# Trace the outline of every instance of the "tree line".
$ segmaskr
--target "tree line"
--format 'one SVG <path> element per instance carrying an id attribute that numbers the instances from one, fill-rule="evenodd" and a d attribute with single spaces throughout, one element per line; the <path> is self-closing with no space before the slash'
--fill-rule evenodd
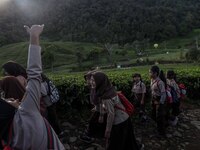
<path id="1" fill-rule="evenodd" d="M 46 28 L 43 39 L 48 40 L 79 41 L 82 42 L 107 43 L 116 43 L 123 45 L 137 41 L 147 40 L 150 41 L 160 41 L 172 38 L 173 37 L 186 35 L 192 30 L 200 27 L 200 0 L 119 0 L 33 0 L 22 0 L 33 2 L 30 4 L 25 6 L 17 4 L 20 1 L 12 1 L 4 8 L 0 8 L 0 45 L 4 45 L 10 43 L 24 41 L 23 29 L 15 26 L 21 26 L 25 24 L 40 23 L 46 23 Z"/>

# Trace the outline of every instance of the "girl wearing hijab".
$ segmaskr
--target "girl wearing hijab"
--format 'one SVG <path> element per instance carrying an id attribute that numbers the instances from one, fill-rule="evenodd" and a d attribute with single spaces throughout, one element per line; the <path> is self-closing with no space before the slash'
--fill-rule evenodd
<path id="1" fill-rule="evenodd" d="M 116 93 L 115 89 L 111 84 L 106 74 L 105 74 L 101 72 L 97 72 L 93 74 L 92 75 L 90 79 L 91 89 L 93 89 L 95 92 L 96 97 L 99 99 L 99 103 L 100 103 L 105 106 L 105 110 L 107 114 L 107 120 L 105 133 L 106 143 L 106 149 L 109 150 L 139 150 L 139 148 L 136 142 L 136 141 L 133 130 L 131 120 L 128 114 L 124 111 L 123 110 L 125 109 Z M 117 109 L 119 108 L 123 108 L 121 109 Z M 102 114 L 100 114 L 101 118 Z M 115 107 L 116 105 L 118 108 Z"/>
<path id="2" fill-rule="evenodd" d="M 107 114 L 106 113 L 104 109 L 103 110 L 104 106 L 100 102 L 98 96 L 97 98 L 95 90 L 96 89 L 92 88 L 91 82 L 90 84 L 90 79 L 92 75 L 93 74 L 98 71 L 94 70 L 92 71 L 90 71 L 84 75 L 84 78 L 86 82 L 88 87 L 90 90 L 90 104 L 91 104 L 95 107 L 92 110 L 92 114 L 89 120 L 89 124 L 87 129 L 85 133 L 81 136 L 80 137 L 81 140 L 85 142 L 90 143 L 94 141 L 93 137 L 94 138 L 104 138 L 105 131 L 106 125 Z"/>
<path id="3" fill-rule="evenodd" d="M 58 138 L 56 134 L 47 121 L 41 116 L 40 112 L 40 108 L 41 86 L 41 75 L 42 71 L 41 62 L 41 49 L 39 45 L 39 36 L 43 30 L 43 26 L 35 25 L 30 28 L 26 26 L 27 31 L 30 35 L 30 43 L 28 55 L 27 71 L 28 77 L 28 81 L 26 90 L 25 95 L 22 100 L 20 105 L 18 102 L 11 99 L 6 100 L 7 103 L 17 108 L 16 109 L 11 126 L 12 132 L 13 134 L 10 142 L 7 141 L 8 146 L 12 149 L 29 150 L 27 149 L 36 150 L 46 150 L 50 149 L 63 150 L 65 149 Z"/>

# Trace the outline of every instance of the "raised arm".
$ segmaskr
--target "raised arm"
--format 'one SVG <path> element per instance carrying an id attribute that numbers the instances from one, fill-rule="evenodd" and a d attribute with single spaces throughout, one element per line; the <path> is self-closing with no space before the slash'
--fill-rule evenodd
<path id="1" fill-rule="evenodd" d="M 26 90 L 26 94 L 24 99 L 21 105 L 21 109 L 22 107 L 25 111 L 32 112 L 39 111 L 40 109 L 39 105 L 40 101 L 41 93 L 41 75 L 42 71 L 41 56 L 41 48 L 39 45 L 39 37 L 42 31 L 44 26 L 38 25 L 34 25 L 30 28 L 26 26 L 25 27 L 27 31 L 30 35 L 30 42 L 28 56 L 27 68 L 28 82 Z"/>

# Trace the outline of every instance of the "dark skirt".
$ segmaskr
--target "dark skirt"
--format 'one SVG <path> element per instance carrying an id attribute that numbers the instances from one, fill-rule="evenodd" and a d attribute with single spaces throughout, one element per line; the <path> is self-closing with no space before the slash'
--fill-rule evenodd
<path id="1" fill-rule="evenodd" d="M 131 121 L 131 119 L 130 118 L 125 121 L 117 125 L 113 125 L 112 128 L 110 139 L 109 143 L 108 148 L 107 150 L 139 150 L 138 144 L 137 144 L 134 133 Z"/>
<path id="2" fill-rule="evenodd" d="M 99 119 L 100 113 L 96 111 L 96 112 L 93 113 L 90 119 L 87 133 L 88 136 L 96 138 L 104 138 L 107 121 L 107 114 L 104 115 L 104 119 L 103 123 L 99 123 Z"/>

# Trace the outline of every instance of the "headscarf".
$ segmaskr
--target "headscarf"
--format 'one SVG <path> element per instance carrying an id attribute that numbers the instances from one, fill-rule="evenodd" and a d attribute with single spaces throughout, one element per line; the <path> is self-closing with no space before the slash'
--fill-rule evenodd
<path id="1" fill-rule="evenodd" d="M 92 74 L 95 74 L 93 73 L 97 72 L 97 70 L 94 70 L 90 71 L 84 74 L 84 78 L 88 85 L 87 86 L 90 90 L 90 103 L 94 105 L 98 105 L 99 104 L 99 100 L 97 96 L 96 95 L 96 90 L 91 88 L 88 82 L 88 80 L 91 78 Z"/>
<path id="2" fill-rule="evenodd" d="M 110 99 L 116 96 L 117 95 L 116 92 L 115 88 L 113 87 L 108 78 L 108 77 L 105 73 L 101 72 L 96 72 L 93 74 L 92 75 L 94 78 L 96 85 L 96 96 L 101 99 Z"/>
<path id="3" fill-rule="evenodd" d="M 84 74 L 84 79 L 86 80 L 91 78 L 92 74 L 95 74 L 93 73 L 97 72 L 97 70 L 93 70 L 91 71 L 90 71 Z"/>
<path id="4" fill-rule="evenodd" d="M 19 64 L 15 62 L 11 61 L 10 61 L 6 63 L 1 67 L 9 74 L 9 75 L 17 77 L 18 76 L 23 76 L 26 80 L 27 78 L 27 76 L 26 69 Z"/>
<path id="5" fill-rule="evenodd" d="M 17 78 L 12 76 L 8 76 L 4 78 L 3 79 L 1 82 L 1 90 L 4 92 L 5 96 L 4 98 L 10 98 L 19 99 L 17 100 L 21 101 L 23 97 L 25 92 L 25 88 L 21 85 Z"/>

